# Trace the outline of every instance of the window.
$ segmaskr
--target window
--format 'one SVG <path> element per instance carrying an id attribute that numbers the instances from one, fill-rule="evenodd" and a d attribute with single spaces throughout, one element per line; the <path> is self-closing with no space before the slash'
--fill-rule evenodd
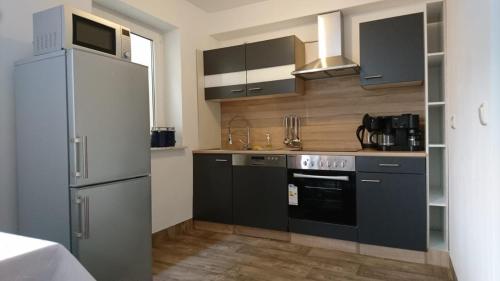
<path id="1" fill-rule="evenodd" d="M 153 127 L 155 122 L 155 98 L 154 75 L 154 42 L 151 40 L 142 36 L 132 33 L 131 34 L 131 53 L 132 55 L 131 60 L 132 62 L 144 65 L 148 67 L 149 89 L 150 123 L 150 127 Z"/>

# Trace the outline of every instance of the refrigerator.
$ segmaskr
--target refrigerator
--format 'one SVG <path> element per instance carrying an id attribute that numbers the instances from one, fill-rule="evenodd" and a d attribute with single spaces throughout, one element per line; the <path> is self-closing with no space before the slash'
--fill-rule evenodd
<path id="1" fill-rule="evenodd" d="M 76 49 L 70 49 L 33 57 L 17 62 L 15 67 L 16 137 L 19 231 L 21 235 L 54 241 L 66 246 L 91 274 L 99 281 L 125 281 L 152 280 L 151 233 L 151 201 L 148 74 L 147 67 L 104 54 Z"/>

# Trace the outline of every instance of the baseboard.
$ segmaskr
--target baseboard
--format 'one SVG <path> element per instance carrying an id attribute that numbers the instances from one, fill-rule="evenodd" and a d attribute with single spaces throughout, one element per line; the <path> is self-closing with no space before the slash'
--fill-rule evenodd
<path id="1" fill-rule="evenodd" d="M 160 245 L 163 241 L 168 239 L 172 239 L 189 231 L 193 229 L 193 223 L 192 219 L 190 219 L 183 222 L 177 224 L 168 228 L 159 231 L 152 234 L 152 239 L 153 247 Z"/>
<path id="2" fill-rule="evenodd" d="M 458 278 L 454 269 L 454 267 L 450 256 L 449 260 L 449 264 L 450 272 L 451 276 L 450 276 L 453 281 L 458 281 Z"/>
<path id="3" fill-rule="evenodd" d="M 290 233 L 281 231 L 271 230 L 242 226 L 238 225 L 234 227 L 234 233 L 236 234 L 250 236 L 254 237 L 271 239 L 289 242 L 291 241 Z"/>
<path id="4" fill-rule="evenodd" d="M 326 249 L 331 250 L 336 250 L 346 252 L 355 253 L 359 253 L 359 243 L 345 240 L 341 240 L 316 236 L 300 234 L 295 233 L 291 233 L 291 243 L 294 244 L 311 247 Z"/>
<path id="5" fill-rule="evenodd" d="M 395 248 L 364 244 L 356 242 L 335 239 L 309 235 L 278 231 L 235 225 L 231 225 L 196 220 L 192 222 L 193 229 L 229 234 L 234 234 L 285 241 L 294 244 L 324 249 L 341 251 L 402 261 L 424 264 L 434 265 L 442 267 L 451 268 L 451 263 L 448 252 L 444 251 L 429 250 L 428 252 L 415 251 Z"/>
<path id="6" fill-rule="evenodd" d="M 234 232 L 234 227 L 235 226 L 226 224 L 209 222 L 205 221 L 195 220 L 193 223 L 194 228 L 198 230 L 210 231 L 220 233 L 229 234 L 233 234 Z"/>

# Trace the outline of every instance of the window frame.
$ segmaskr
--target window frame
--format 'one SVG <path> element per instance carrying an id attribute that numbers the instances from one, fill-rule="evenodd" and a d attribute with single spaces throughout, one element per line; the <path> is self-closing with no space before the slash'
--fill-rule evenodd
<path id="1" fill-rule="evenodd" d="M 150 93 L 152 107 L 152 111 L 151 115 L 153 120 L 150 120 L 150 129 L 154 128 L 156 125 L 156 70 L 156 47 L 155 40 L 143 35 L 139 33 L 134 31 L 131 31 L 131 35 L 133 34 L 134 35 L 145 39 L 151 41 L 151 76 L 152 74 L 151 81 L 151 89 L 152 93 Z M 131 49 L 132 57 L 133 55 L 133 50 Z M 131 39 L 129 40 L 132 40 L 132 36 Z"/>

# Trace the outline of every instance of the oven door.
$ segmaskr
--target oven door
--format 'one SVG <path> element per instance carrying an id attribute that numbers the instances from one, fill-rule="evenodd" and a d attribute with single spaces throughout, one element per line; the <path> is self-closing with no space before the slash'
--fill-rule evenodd
<path id="1" fill-rule="evenodd" d="M 291 218 L 354 226 L 356 225 L 356 213 L 355 172 L 349 172 L 322 171 L 300 170 L 289 170 L 288 174 L 289 194 L 289 214 Z"/>

